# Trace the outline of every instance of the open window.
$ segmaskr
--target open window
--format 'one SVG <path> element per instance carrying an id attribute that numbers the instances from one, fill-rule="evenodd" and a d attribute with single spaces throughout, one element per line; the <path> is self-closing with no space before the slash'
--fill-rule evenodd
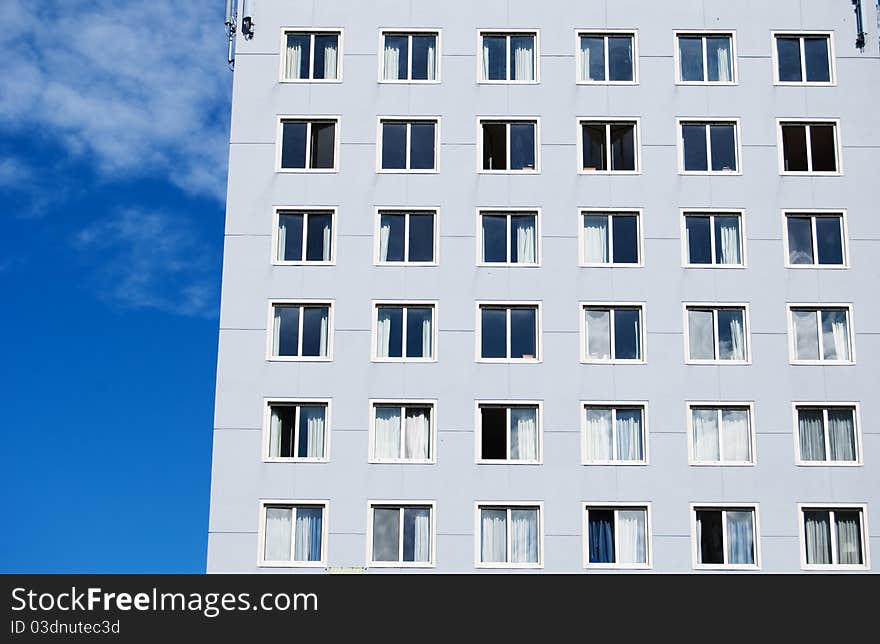
<path id="1" fill-rule="evenodd" d="M 581 162 L 579 172 L 584 173 L 598 172 L 603 173 L 635 173 L 639 171 L 639 152 L 638 125 L 637 121 L 608 121 L 588 119 L 580 119 L 581 137 Z"/>
<path id="2" fill-rule="evenodd" d="M 483 120 L 479 123 L 481 129 L 480 148 L 483 172 L 536 172 L 538 168 L 537 121 L 531 120 L 501 121 Z"/>
<path id="3" fill-rule="evenodd" d="M 478 462 L 487 463 L 497 462 L 516 463 L 529 463 L 536 464 L 541 462 L 541 422 L 540 406 L 536 404 L 519 404 L 481 403 L 478 407 L 479 422 L 478 429 Z"/>
<path id="4" fill-rule="evenodd" d="M 650 568 L 650 531 L 648 517 L 648 507 L 643 505 L 599 506 L 590 504 L 585 506 L 585 535 L 586 539 L 585 566 L 589 568 Z"/>
<path id="5" fill-rule="evenodd" d="M 268 405 L 268 427 L 266 457 L 268 461 L 327 461 L 328 427 L 328 413 L 329 403 L 325 401 L 270 401 Z"/>
<path id="6" fill-rule="evenodd" d="M 755 506 L 724 506 L 720 507 L 693 507 L 695 550 L 695 568 L 759 568 L 759 540 L 757 526 L 757 515 Z"/>
<path id="7" fill-rule="evenodd" d="M 282 118 L 280 122 L 279 171 L 310 171 L 315 172 L 336 170 L 336 156 L 338 119 L 316 119 Z"/>

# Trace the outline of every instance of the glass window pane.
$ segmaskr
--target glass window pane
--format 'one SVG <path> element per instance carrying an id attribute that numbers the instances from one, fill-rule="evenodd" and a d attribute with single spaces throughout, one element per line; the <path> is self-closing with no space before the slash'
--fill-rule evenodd
<path id="1" fill-rule="evenodd" d="M 806 547 L 806 560 L 808 564 L 832 564 L 830 512 L 820 511 L 804 511 L 804 523 Z"/>
<path id="2" fill-rule="evenodd" d="M 854 413 L 854 408 L 828 408 L 828 441 L 830 449 L 830 459 L 836 461 L 847 461 L 854 462 L 857 458 L 857 452 Z"/>
<path id="3" fill-rule="evenodd" d="M 639 260 L 638 216 L 634 215 L 616 215 L 612 217 L 613 227 L 613 260 L 615 264 L 636 264 Z"/>
<path id="4" fill-rule="evenodd" d="M 384 78 L 387 80 L 406 80 L 408 77 L 407 71 L 409 52 L 408 53 L 409 42 L 408 35 L 385 35 L 384 60 Z"/>
<path id="5" fill-rule="evenodd" d="M 746 359 L 744 327 L 744 312 L 739 309 L 719 309 L 717 314 L 718 320 L 718 358 L 724 360 L 742 360 Z"/>
<path id="6" fill-rule="evenodd" d="M 590 359 L 611 359 L 611 323 L 609 310 L 591 309 L 586 309 L 585 314 L 585 319 L 587 339 L 587 357 Z"/>
<path id="7" fill-rule="evenodd" d="M 281 356 L 298 356 L 299 324 L 300 306 L 276 306 L 274 309 L 275 323 L 275 350 L 274 355 Z"/>
<path id="8" fill-rule="evenodd" d="M 373 561 L 399 561 L 399 508 L 374 508 L 373 521 Z"/>
<path id="9" fill-rule="evenodd" d="M 592 407 L 586 409 L 586 461 L 592 461 L 605 462 L 613 460 L 613 446 L 612 409 Z"/>
<path id="10" fill-rule="evenodd" d="M 707 216 L 687 216 L 685 220 L 685 230 L 688 253 L 688 264 L 712 264 L 711 237 L 711 218 Z"/>
<path id="11" fill-rule="evenodd" d="M 408 261 L 413 262 L 430 262 L 434 261 L 434 214 L 411 214 L 409 222 L 409 256 Z"/>
<path id="12" fill-rule="evenodd" d="M 779 79 L 782 82 L 802 82 L 801 58 L 800 39 L 796 37 L 779 37 L 777 40 L 777 48 Z"/>
<path id="13" fill-rule="evenodd" d="M 511 215 L 510 220 L 510 263 L 518 263 L 533 264 L 537 262 L 537 240 L 536 217 L 532 215 Z"/>
<path id="14" fill-rule="evenodd" d="M 379 357 L 401 358 L 402 354 L 403 312 L 402 307 L 388 307 L 384 306 L 377 309 L 377 331 L 378 353 Z"/>
<path id="15" fill-rule="evenodd" d="M 311 38 L 309 34 L 300 34 L 292 33 L 287 35 L 287 44 L 285 64 L 285 78 L 290 79 L 309 79 L 310 44 Z"/>
<path id="16" fill-rule="evenodd" d="M 264 557 L 266 561 L 290 561 L 291 557 L 292 529 L 292 507 L 266 507 L 266 515 Z"/>
<path id="17" fill-rule="evenodd" d="M 862 554 L 861 519 L 861 512 L 857 510 L 836 510 L 835 517 L 838 555 L 837 562 L 844 565 L 858 565 L 863 563 Z"/>
<path id="18" fill-rule="evenodd" d="M 300 409 L 300 419 L 299 436 L 297 448 L 297 456 L 303 458 L 324 458 L 324 422 L 326 409 L 324 405 L 302 405 Z"/>
<path id="19" fill-rule="evenodd" d="M 528 35 L 510 36 L 510 74 L 511 80 L 524 81 L 531 81 L 535 80 L 535 67 L 534 36 Z"/>
<path id="20" fill-rule="evenodd" d="M 430 507 L 412 507 L 404 509 L 404 526 L 403 561 L 412 562 L 425 562 L 430 561 L 431 553 Z"/>
<path id="21" fill-rule="evenodd" d="M 722 519 L 722 512 L 715 510 L 697 510 L 697 533 L 699 541 L 698 560 L 700 564 L 724 564 L 724 553 Z"/>
<path id="22" fill-rule="evenodd" d="M 481 562 L 488 563 L 497 563 L 506 562 L 508 558 L 507 549 L 507 511 L 503 509 L 495 509 L 483 508 L 481 512 Z"/>
<path id="23" fill-rule="evenodd" d="M 830 82 L 830 67 L 829 60 L 828 41 L 826 37 L 818 38 L 804 38 L 804 46 L 806 73 L 806 78 L 807 82 Z"/>
<path id="24" fill-rule="evenodd" d="M 328 315 L 329 309 L 326 307 L 303 307 L 303 329 L 302 356 L 327 356 L 328 321 Z"/>
<path id="25" fill-rule="evenodd" d="M 815 172 L 837 172 L 835 129 L 834 125 L 823 125 L 810 125 L 812 169 Z"/>
<path id="26" fill-rule="evenodd" d="M 410 125 L 411 131 L 411 154 L 410 169 L 433 169 L 435 166 L 435 124 L 431 122 L 415 122 Z"/>
<path id="27" fill-rule="evenodd" d="M 714 220 L 715 252 L 715 262 L 719 264 L 738 265 L 742 263 L 741 254 L 741 245 L 740 216 L 715 215 Z"/>
<path id="28" fill-rule="evenodd" d="M 511 509 L 511 563 L 538 563 L 538 511 L 534 509 Z"/>
<path id="29" fill-rule="evenodd" d="M 806 138 L 806 128 L 802 125 L 782 125 L 782 133 L 784 164 L 785 171 L 792 172 L 803 172 L 809 169 L 808 162 Z"/>
<path id="30" fill-rule="evenodd" d="M 712 311 L 704 310 L 688 310 L 688 319 L 689 357 L 695 360 L 711 360 L 715 359 L 714 346 L 714 320 Z"/>
<path id="31" fill-rule="evenodd" d="M 798 439 L 800 451 L 800 456 L 803 461 L 826 461 L 824 414 L 823 409 L 798 408 Z"/>
<path id="32" fill-rule="evenodd" d="M 733 78 L 733 64 L 731 46 L 731 39 L 726 36 L 721 37 L 706 37 L 707 63 L 707 80 L 711 82 L 732 82 Z"/>
<path id="33" fill-rule="evenodd" d="M 385 122 L 382 127 L 382 169 L 402 169 L 406 168 L 406 136 L 407 124 L 400 122 Z"/>
<path id="34" fill-rule="evenodd" d="M 792 317 L 795 336 L 795 344 L 796 358 L 799 360 L 819 360 L 819 343 L 816 313 L 815 311 L 793 309 L 792 312 Z"/>
<path id="35" fill-rule="evenodd" d="M 617 546 L 617 562 L 623 564 L 647 564 L 647 514 L 645 510 L 639 509 L 617 510 L 618 526 L 618 532 L 616 536 Z"/>
<path id="36" fill-rule="evenodd" d="M 404 261 L 405 227 L 405 215 L 389 214 L 381 214 L 380 233 L 380 261 L 393 262 L 399 262 Z"/>
<path id="37" fill-rule="evenodd" d="M 279 259 L 283 261 L 302 261 L 303 225 L 303 214 L 279 214 L 279 238 L 278 245 Z"/>
<path id="38" fill-rule="evenodd" d="M 710 134 L 712 154 L 712 171 L 737 171 L 735 126 L 732 124 L 712 124 L 710 127 Z"/>
<path id="39" fill-rule="evenodd" d="M 635 162 L 635 126 L 631 124 L 611 124 L 611 135 L 612 157 L 612 170 L 619 171 L 634 171 L 636 167 Z"/>
<path id="40" fill-rule="evenodd" d="M 843 220 L 839 217 L 817 217 L 816 220 L 817 253 L 818 263 L 828 265 L 840 265 L 844 264 L 842 233 L 841 226 Z"/>
<path id="41" fill-rule="evenodd" d="M 334 34 L 315 35 L 314 68 L 313 78 L 318 79 L 336 79 L 338 62 L 337 49 L 338 36 Z"/>
<path id="42" fill-rule="evenodd" d="M 614 81 L 632 81 L 634 78 L 633 65 L 633 44 L 632 37 L 628 36 L 612 36 L 608 38 L 609 54 L 609 80 Z"/>
<path id="43" fill-rule="evenodd" d="M 614 349 L 615 359 L 641 359 L 641 346 L 640 313 L 639 309 L 629 309 L 617 308 L 614 314 L 615 344 Z"/>
<path id="44" fill-rule="evenodd" d="M 717 408 L 694 408 L 692 412 L 694 460 L 698 462 L 720 462 L 720 440 Z"/>
<path id="45" fill-rule="evenodd" d="M 641 408 L 633 409 L 618 409 L 616 417 L 616 434 L 617 460 L 626 461 L 644 461 L 644 455 L 642 433 L 642 417 L 643 413 Z"/>
<path id="46" fill-rule="evenodd" d="M 731 462 L 751 462 L 750 418 L 748 409 L 731 408 L 722 410 L 722 448 L 723 460 Z"/>
<path id="47" fill-rule="evenodd" d="M 481 358 L 507 358 L 507 310 L 502 308 L 481 307 Z"/>
<path id="48" fill-rule="evenodd" d="M 847 310 L 843 309 L 828 309 L 821 312 L 823 354 L 824 360 L 850 360 L 850 345 Z"/>
<path id="49" fill-rule="evenodd" d="M 306 164 L 306 138 L 307 124 L 304 122 L 293 122 L 285 121 L 282 126 L 282 138 L 281 167 L 285 169 L 305 168 Z"/>
<path id="50" fill-rule="evenodd" d="M 432 353 L 433 335 L 432 323 L 433 319 L 433 307 L 408 307 L 407 312 L 407 339 L 406 356 L 410 358 L 430 358 Z"/>
<path id="51" fill-rule="evenodd" d="M 788 216 L 787 221 L 788 253 L 789 259 L 789 263 L 796 265 L 805 264 L 809 265 L 814 263 L 814 259 L 812 235 L 812 225 L 810 217 L 804 217 Z"/>
<path id="52" fill-rule="evenodd" d="M 506 57 L 506 53 L 507 45 L 505 36 L 495 36 L 483 35 L 482 62 L 483 76 L 484 80 L 507 80 Z"/>
<path id="53" fill-rule="evenodd" d="M 605 81 L 605 52 L 604 37 L 598 36 L 583 36 L 581 39 L 581 80 L 601 81 Z"/>
<path id="54" fill-rule="evenodd" d="M 609 216 L 603 215 L 585 215 L 583 226 L 583 246 L 584 262 L 588 264 L 602 264 L 611 262 L 609 251 Z M 615 254 L 616 252 L 617 239 L 615 234 Z"/>
<path id="55" fill-rule="evenodd" d="M 615 546 L 614 541 L 614 514 L 613 510 L 590 509 L 588 526 L 589 536 L 589 563 L 614 563 Z"/>
<path id="56" fill-rule="evenodd" d="M 727 526 L 727 543 L 728 564 L 746 565 L 755 563 L 755 552 L 753 516 L 753 511 L 729 510 L 726 512 Z"/>
<path id="57" fill-rule="evenodd" d="M 520 358 L 533 359 L 537 357 L 537 311 L 533 308 L 512 308 L 511 313 L 511 358 Z"/>
<path id="58" fill-rule="evenodd" d="M 507 125 L 500 123 L 483 123 L 483 170 L 507 170 Z"/>
<path id="59" fill-rule="evenodd" d="M 334 168 L 335 141 L 335 123 L 312 123 L 312 130 L 311 153 L 311 168 L 319 169 Z"/>
<path id="60" fill-rule="evenodd" d="M 310 214 L 308 218 L 307 227 L 307 236 L 306 261 L 329 261 L 331 252 L 332 218 L 331 214 Z"/>
<path id="61" fill-rule="evenodd" d="M 708 154 L 706 138 L 706 126 L 701 124 L 682 124 L 682 131 L 683 157 L 685 171 L 708 171 Z"/>
<path id="62" fill-rule="evenodd" d="M 484 215 L 481 217 L 482 223 L 483 245 L 483 262 L 492 263 L 496 262 L 503 263 L 507 261 L 507 215 Z"/>
<path id="63" fill-rule="evenodd" d="M 436 35 L 414 35 L 412 38 L 413 45 L 412 62 L 412 80 L 436 80 Z"/>
<path id="64" fill-rule="evenodd" d="M 298 506 L 296 512 L 294 547 L 294 560 L 299 561 L 320 561 L 322 549 L 321 543 L 322 539 L 322 529 L 323 509 L 318 507 Z"/>
<path id="65" fill-rule="evenodd" d="M 582 161 L 584 170 L 607 171 L 607 151 L 606 128 L 604 124 L 583 124 L 582 129 L 582 135 L 583 139 L 582 148 L 583 157 Z"/>
<path id="66" fill-rule="evenodd" d="M 529 169 L 535 169 L 535 127 L 533 123 L 512 123 L 510 126 L 510 169 L 514 170 Z"/>
<path id="67" fill-rule="evenodd" d="M 680 72 L 682 81 L 704 81 L 702 38 L 698 37 L 679 37 Z"/>

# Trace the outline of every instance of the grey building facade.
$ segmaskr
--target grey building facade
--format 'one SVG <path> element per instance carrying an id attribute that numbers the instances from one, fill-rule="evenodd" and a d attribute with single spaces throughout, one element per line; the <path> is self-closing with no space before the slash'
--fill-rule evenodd
<path id="1" fill-rule="evenodd" d="M 880 157 L 880 54 L 874 33 L 859 50 L 854 9 L 848 0 L 719 1 L 714 0 L 464 1 L 259 0 L 253 5 L 253 37 L 237 34 L 232 113 L 207 570 L 211 572 L 445 572 L 752 571 L 874 571 L 880 552 L 880 302 L 880 185 L 875 165 Z M 865 26 L 877 25 L 876 3 L 862 2 Z"/>

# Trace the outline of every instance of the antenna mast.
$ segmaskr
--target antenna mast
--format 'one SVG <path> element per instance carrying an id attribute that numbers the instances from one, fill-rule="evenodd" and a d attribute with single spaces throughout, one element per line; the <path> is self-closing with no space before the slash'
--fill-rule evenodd
<path id="1" fill-rule="evenodd" d="M 236 31 L 237 19 L 235 0 L 226 0 L 225 26 L 228 43 L 228 50 L 227 63 L 230 70 L 234 70 L 234 47 Z"/>

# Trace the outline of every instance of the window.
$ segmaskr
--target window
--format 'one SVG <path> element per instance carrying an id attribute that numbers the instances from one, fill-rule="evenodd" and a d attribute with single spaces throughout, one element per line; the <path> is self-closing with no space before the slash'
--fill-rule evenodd
<path id="1" fill-rule="evenodd" d="M 585 403 L 584 407 L 583 442 L 583 463 L 590 465 L 613 464 L 647 464 L 646 449 L 645 404 L 606 403 Z"/>
<path id="2" fill-rule="evenodd" d="M 433 172 L 437 170 L 437 140 L 438 121 L 426 119 L 412 120 L 391 120 L 381 119 L 380 124 L 379 154 L 380 160 L 379 172 Z"/>
<path id="3" fill-rule="evenodd" d="M 296 32 L 285 32 L 285 49 L 282 61 L 282 81 L 341 81 L 340 56 L 341 31 L 316 31 L 310 32 L 298 31 Z"/>
<path id="4" fill-rule="evenodd" d="M 405 304 L 387 303 L 375 304 L 374 360 L 383 361 L 430 361 L 435 359 L 435 343 L 436 330 L 434 320 L 436 302 L 422 302 Z"/>
<path id="5" fill-rule="evenodd" d="M 266 501 L 261 503 L 261 539 L 260 566 L 324 566 L 326 562 L 326 554 L 324 546 L 326 535 L 325 517 L 327 506 L 326 502 L 304 501 L 306 502 Z"/>
<path id="6" fill-rule="evenodd" d="M 854 351 L 850 320 L 851 314 L 850 307 L 846 305 L 836 306 L 796 306 L 789 306 L 790 326 L 789 336 L 790 340 L 792 362 L 799 363 L 835 362 L 842 363 L 854 363 Z"/>
<path id="7" fill-rule="evenodd" d="M 478 525 L 475 533 L 479 535 L 476 556 L 476 567 L 502 567 L 539 568 L 543 566 L 542 509 L 540 504 L 535 505 L 517 504 L 513 505 L 477 504 L 477 517 Z"/>
<path id="8" fill-rule="evenodd" d="M 732 33 L 713 33 L 677 33 L 677 82 L 685 84 L 701 84 L 705 83 L 732 84 L 736 82 L 735 52 Z"/>
<path id="9" fill-rule="evenodd" d="M 868 539 L 864 506 L 853 506 L 833 505 L 829 507 L 818 507 L 800 506 L 803 550 L 803 563 L 805 568 L 868 568 Z"/>
<path id="10" fill-rule="evenodd" d="M 329 401 L 270 401 L 268 405 L 268 428 L 266 456 L 269 461 L 327 461 Z"/>
<path id="11" fill-rule="evenodd" d="M 753 507 L 694 507 L 693 514 L 695 542 L 695 568 L 759 568 L 759 545 L 757 523 L 757 509 Z"/>
<path id="12" fill-rule="evenodd" d="M 710 174 L 739 173 L 739 142 L 737 121 L 680 121 L 680 167 L 682 173 Z"/>
<path id="13" fill-rule="evenodd" d="M 847 265 L 847 252 L 845 220 L 843 213 L 785 213 L 786 266 L 796 268 L 843 267 Z"/>
<path id="14" fill-rule="evenodd" d="M 720 405 L 688 404 L 691 456 L 690 463 L 694 465 L 754 465 L 754 439 L 751 418 L 751 405 Z"/>
<path id="15" fill-rule="evenodd" d="M 837 127 L 836 122 L 819 122 L 788 121 L 779 123 L 781 144 L 781 174 L 839 174 Z"/>
<path id="16" fill-rule="evenodd" d="M 380 64 L 381 82 L 439 82 L 440 57 L 439 52 L 439 32 L 420 31 L 410 33 L 392 32 L 382 32 L 382 59 Z"/>
<path id="17" fill-rule="evenodd" d="M 582 137 L 580 141 L 581 163 L 579 171 L 583 173 L 601 172 L 606 173 L 635 173 L 639 171 L 638 136 L 637 121 L 606 121 L 579 119 Z"/>
<path id="18" fill-rule="evenodd" d="M 271 304 L 272 317 L 271 358 L 282 359 L 327 360 L 331 359 L 331 345 L 332 325 L 331 316 L 332 304 L 325 302 L 316 303 L 277 302 Z"/>
<path id="19" fill-rule="evenodd" d="M 525 404 L 478 403 L 477 462 L 488 463 L 494 462 L 539 464 L 541 460 L 541 408 L 539 403 Z"/>
<path id="20" fill-rule="evenodd" d="M 584 320 L 583 335 L 583 362 L 644 362 L 644 352 L 643 307 L 639 305 L 607 305 L 605 304 L 582 304 Z"/>
<path id="21" fill-rule="evenodd" d="M 535 266 L 540 265 L 539 246 L 538 212 L 525 211 L 507 212 L 480 211 L 479 244 L 480 254 L 478 260 L 478 264 L 524 265 Z"/>
<path id="22" fill-rule="evenodd" d="M 857 425 L 857 407 L 853 405 L 822 405 L 794 404 L 797 429 L 798 465 L 846 465 L 861 464 L 861 445 Z"/>
<path id="23" fill-rule="evenodd" d="M 648 515 L 648 507 L 643 505 L 603 506 L 585 504 L 585 568 L 650 568 L 650 533 Z"/>
<path id="24" fill-rule="evenodd" d="M 483 172 L 538 172 L 537 120 L 499 121 L 481 120 L 480 152 Z"/>
<path id="25" fill-rule="evenodd" d="M 540 307 L 536 304 L 502 304 L 478 303 L 478 332 L 479 361 L 538 361 L 540 345 Z"/>
<path id="26" fill-rule="evenodd" d="M 370 520 L 369 567 L 429 567 L 434 565 L 433 514 L 434 507 L 433 503 L 416 503 L 403 505 L 395 503 L 371 503 L 370 508 Z"/>
<path id="27" fill-rule="evenodd" d="M 538 81 L 537 32 L 518 32 L 512 33 L 480 32 L 481 48 L 479 82 L 522 83 L 533 83 Z"/>
<path id="28" fill-rule="evenodd" d="M 377 254 L 376 264 L 408 264 L 435 265 L 437 261 L 436 211 L 394 211 L 378 210 Z"/>
<path id="29" fill-rule="evenodd" d="M 740 213 L 706 213 L 686 212 L 684 215 L 685 267 L 745 267 L 742 227 L 742 217 Z"/>
<path id="30" fill-rule="evenodd" d="M 621 212 L 583 211 L 579 214 L 582 220 L 580 229 L 581 237 L 581 266 L 641 266 L 641 233 L 639 212 Z"/>
<path id="31" fill-rule="evenodd" d="M 372 401 L 372 413 L 373 411 L 370 459 L 370 463 L 397 462 L 429 463 L 434 461 L 434 433 L 433 413 L 435 405 L 433 401 L 422 401 L 392 402 Z"/>
<path id="32" fill-rule="evenodd" d="M 775 80 L 777 84 L 807 84 L 828 85 L 833 84 L 831 34 L 804 34 L 776 33 L 774 53 L 775 61 Z"/>
<path id="33" fill-rule="evenodd" d="M 277 215 L 277 222 L 274 263 L 279 264 L 330 264 L 335 260 L 334 255 L 333 230 L 334 212 L 330 210 L 300 211 L 287 210 L 278 210 Z"/>
<path id="34" fill-rule="evenodd" d="M 296 118 L 281 118 L 280 123 L 279 171 L 336 171 L 337 120 L 308 120 Z"/>
<path id="35" fill-rule="evenodd" d="M 579 33 L 579 54 L 578 83 L 636 83 L 635 50 L 635 33 Z"/>
<path id="36" fill-rule="evenodd" d="M 745 306 L 694 306 L 686 306 L 686 330 L 688 353 L 687 351 L 688 362 L 737 362 L 742 363 L 750 361 L 747 310 Z"/>

